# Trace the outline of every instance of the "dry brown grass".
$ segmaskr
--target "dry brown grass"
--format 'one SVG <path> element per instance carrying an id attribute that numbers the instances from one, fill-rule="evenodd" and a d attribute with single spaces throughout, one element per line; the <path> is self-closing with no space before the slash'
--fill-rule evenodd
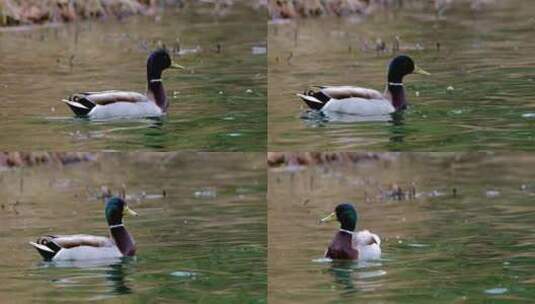
<path id="1" fill-rule="evenodd" d="M 100 18 L 112 16 L 121 17 L 138 14 L 153 14 L 161 4 L 172 7 L 180 7 L 200 5 L 210 5 L 214 7 L 214 10 L 222 10 L 237 3 L 242 3 L 247 4 L 259 9 L 263 9 L 267 4 L 267 0 L 168 0 L 164 1 L 156 0 L 0 0 L 0 26 L 31 24 L 50 22 L 67 22 L 79 19 Z"/>
<path id="2" fill-rule="evenodd" d="M 151 0 L 142 1 L 132 0 L 0 0 L 0 25 L 9 25 L 30 24 L 48 22 L 66 22 L 78 19 L 84 19 L 97 17 L 116 16 L 121 16 L 145 13 Z"/>
<path id="3" fill-rule="evenodd" d="M 285 18 L 308 17 L 327 15 L 345 16 L 357 14 L 360 15 L 368 15 L 376 9 L 381 7 L 385 7 L 389 8 L 402 6 L 410 2 L 418 3 L 431 6 L 440 14 L 454 4 L 467 5 L 467 8 L 473 10 L 479 10 L 488 5 L 497 2 L 497 0 L 269 0 L 268 6 L 271 19 L 276 19 Z"/>
<path id="4" fill-rule="evenodd" d="M 0 168 L 20 167 L 27 166 L 32 166 L 51 163 L 65 164 L 90 160 L 96 157 L 90 153 L 74 152 L 0 152 Z"/>
<path id="5" fill-rule="evenodd" d="M 280 18 L 311 17 L 325 15 L 333 15 L 342 16 L 354 14 L 367 14 L 371 10 L 378 5 L 389 5 L 399 2 L 399 0 L 269 0 L 269 8 L 270 16 L 275 19 Z"/>
<path id="6" fill-rule="evenodd" d="M 335 164 L 345 164 L 356 163 L 365 160 L 376 160 L 385 159 L 390 157 L 390 153 L 379 153 L 357 152 L 268 152 L 267 161 L 269 167 L 292 166 L 305 166 L 312 165 Z"/>

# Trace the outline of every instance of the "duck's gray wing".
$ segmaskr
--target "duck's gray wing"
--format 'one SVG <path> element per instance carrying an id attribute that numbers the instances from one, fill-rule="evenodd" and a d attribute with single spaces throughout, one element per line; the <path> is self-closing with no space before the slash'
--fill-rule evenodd
<path id="1" fill-rule="evenodd" d="M 89 92 L 73 94 L 69 98 L 70 101 L 78 102 L 83 104 L 87 106 L 85 100 L 89 102 L 94 105 L 105 105 L 118 102 L 144 102 L 148 101 L 148 97 L 145 95 L 137 92 L 119 91 L 104 91 L 102 92 Z"/>
<path id="2" fill-rule="evenodd" d="M 383 99 L 385 98 L 383 94 L 376 90 L 366 88 L 349 86 L 324 86 L 320 88 L 320 92 L 325 95 L 332 99 L 336 99 L 341 100 L 349 98 L 360 98 L 373 100 L 374 99 Z"/>
<path id="3" fill-rule="evenodd" d="M 79 234 L 75 235 L 57 235 L 53 237 L 49 240 L 52 241 L 62 248 L 71 248 L 80 246 L 103 247 L 107 247 L 113 245 L 113 241 L 109 238 L 100 236 L 87 235 L 83 234 Z"/>

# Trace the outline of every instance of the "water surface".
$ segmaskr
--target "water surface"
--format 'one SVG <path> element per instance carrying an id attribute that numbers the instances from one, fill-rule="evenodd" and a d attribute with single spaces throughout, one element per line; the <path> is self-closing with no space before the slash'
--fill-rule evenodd
<path id="1" fill-rule="evenodd" d="M 268 266 L 270 303 L 509 303 L 527 303 L 535 297 L 534 279 L 535 261 L 534 215 L 535 175 L 532 169 L 535 164 L 535 158 L 528 155 L 442 154 L 421 154 L 386 155 L 383 160 L 361 162 L 352 166 L 324 166 L 289 170 L 271 169 L 269 173 L 268 221 L 269 225 L 269 249 Z M 355 201 L 359 212 L 358 229 L 367 229 L 381 236 L 383 255 L 381 260 L 367 263 L 333 263 L 320 259 L 338 228 L 338 224 L 319 224 L 319 219 L 331 212 L 338 202 Z M 405 193 L 414 188 L 416 198 L 399 200 L 391 195 L 393 187 L 400 187 Z"/>
<path id="2" fill-rule="evenodd" d="M 269 135 L 268 144 L 271 151 L 298 150 L 302 151 L 331 150 L 423 151 L 510 150 L 535 150 L 535 94 L 535 60 L 532 53 L 535 48 L 534 21 L 535 1 L 495 1 L 481 10 L 473 11 L 462 3 L 437 16 L 431 5 L 412 4 L 406 0 L 404 8 L 377 12 L 367 18 L 315 18 L 269 24 Z M 325 121 L 321 116 L 308 114 L 304 105 L 295 95 L 314 85 L 357 85 L 384 91 L 387 65 L 393 56 L 392 47 L 397 36 L 399 40 L 400 51 L 409 55 L 421 66 L 432 73 L 432 77 L 410 75 L 404 80 L 410 107 L 401 117 L 393 117 L 388 121 L 351 123 L 345 120 Z M 385 43 L 385 50 L 377 50 L 380 41 Z"/>
<path id="3" fill-rule="evenodd" d="M 109 303 L 238 303 L 265 303 L 267 286 L 266 267 L 267 249 L 265 195 L 266 174 L 263 154 L 109 154 L 97 156 L 97 161 L 63 166 L 51 165 L 0 172 L 0 213 L 1 269 L 0 302 L 41 303 L 105 300 Z M 66 234 L 85 233 L 106 236 L 107 229 L 103 213 L 104 203 L 97 197 L 103 184 L 115 191 L 122 188 L 126 184 L 127 202 L 141 216 L 125 218 L 125 224 L 137 243 L 137 257 L 133 259 L 107 261 L 44 263 L 39 255 L 28 243 L 43 234 Z"/>
<path id="4" fill-rule="evenodd" d="M 177 12 L 169 9 L 160 17 L 137 16 L 118 21 L 114 19 L 32 28 L 7 28 L 0 32 L 0 85 L 1 123 L 0 148 L 12 150 L 153 150 L 264 151 L 266 143 L 266 53 L 266 24 L 263 12 L 237 5 L 224 15 L 208 10 L 189 9 Z M 144 120 L 113 122 L 92 122 L 73 118 L 72 111 L 59 101 L 76 92 L 114 89 L 135 91 L 144 93 L 146 88 L 146 59 L 150 51 L 157 47 L 159 40 L 175 53 L 174 59 L 188 68 L 188 71 L 166 70 L 163 76 L 164 84 L 170 103 L 167 116 L 159 120 Z M 243 24 L 247 24 L 248 30 L 243 31 Z"/>

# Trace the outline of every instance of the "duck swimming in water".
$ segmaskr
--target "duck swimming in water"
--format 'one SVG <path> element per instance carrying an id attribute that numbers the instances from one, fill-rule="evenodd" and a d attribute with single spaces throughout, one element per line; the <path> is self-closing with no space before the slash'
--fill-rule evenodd
<path id="1" fill-rule="evenodd" d="M 387 115 L 402 110 L 406 109 L 407 105 L 403 83 L 403 77 L 413 73 L 427 75 L 431 74 L 416 66 L 413 60 L 409 56 L 401 55 L 394 58 L 391 62 L 388 69 L 387 83 L 384 95 L 372 89 L 350 86 L 319 86 L 319 91 L 310 90 L 302 94 L 296 94 L 312 109 L 319 110 L 326 113 L 330 112 L 364 116 L 374 116 Z"/>
<path id="2" fill-rule="evenodd" d="M 337 220 L 341 226 L 325 253 L 326 258 L 341 260 L 372 260 L 381 258 L 380 238 L 375 234 L 371 233 L 367 230 L 355 232 L 356 225 L 358 218 L 357 212 L 353 205 L 348 203 L 339 204 L 335 209 L 335 211 L 320 221 L 322 223 Z"/>
<path id="3" fill-rule="evenodd" d="M 128 256 L 134 256 L 136 251 L 136 247 L 133 239 L 124 226 L 122 220 L 124 215 L 137 215 L 137 213 L 130 209 L 124 200 L 118 197 L 112 197 L 107 201 L 105 209 L 105 215 L 110 232 L 110 237 L 105 237 L 82 234 L 74 235 L 47 235 L 39 237 L 36 242 L 30 242 L 31 245 L 36 248 L 45 261 L 82 261 L 87 260 L 110 259 Z"/>
<path id="4" fill-rule="evenodd" d="M 167 50 L 160 48 L 149 55 L 147 62 L 147 93 L 143 94 L 135 92 L 113 90 L 109 91 L 76 93 L 63 100 L 77 116 L 100 120 L 104 120 L 116 118 L 131 118 L 158 117 L 166 114 L 169 103 L 166 96 L 162 81 L 162 73 L 165 69 L 172 68 L 183 69 L 185 68 L 172 62 Z"/>

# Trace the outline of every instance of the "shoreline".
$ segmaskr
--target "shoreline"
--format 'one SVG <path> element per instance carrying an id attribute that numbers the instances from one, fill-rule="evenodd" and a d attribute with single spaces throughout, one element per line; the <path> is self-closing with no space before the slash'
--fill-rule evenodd
<path id="1" fill-rule="evenodd" d="M 267 152 L 267 162 L 268 168 L 304 166 L 330 165 L 335 164 L 339 164 L 343 165 L 350 164 L 354 164 L 363 161 L 367 161 L 390 160 L 397 157 L 398 153 L 394 152 L 377 153 L 371 152 Z"/>
<path id="2" fill-rule="evenodd" d="M 134 15 L 156 16 L 166 9 L 175 9 L 180 10 L 192 8 L 211 8 L 215 14 L 224 14 L 233 7 L 240 5 L 246 5 L 258 10 L 265 9 L 268 5 L 266 0 L 251 1 L 247 0 L 169 0 L 162 6 L 158 0 L 96 0 L 92 1 L 76 0 L 51 0 L 47 1 L 33 0 L 0 0 L 0 29 L 34 26 L 55 26 L 84 20 L 102 20 L 113 18 L 120 20 Z"/>
<path id="3" fill-rule="evenodd" d="M 94 153 L 84 152 L 2 152 L 0 155 L 0 170 L 21 167 L 31 167 L 39 165 L 55 163 L 63 165 L 74 163 L 90 161 L 95 159 Z"/>
<path id="4" fill-rule="evenodd" d="M 303 18 L 314 18 L 326 16 L 348 17 L 351 16 L 370 16 L 375 12 L 383 9 L 397 9 L 407 7 L 413 5 L 426 7 L 437 15 L 441 15 L 453 7 L 459 5 L 473 11 L 479 11 L 496 2 L 496 0 L 342 0 L 269 0 L 268 8 L 269 12 L 269 16 L 271 20 L 289 20 Z"/>

